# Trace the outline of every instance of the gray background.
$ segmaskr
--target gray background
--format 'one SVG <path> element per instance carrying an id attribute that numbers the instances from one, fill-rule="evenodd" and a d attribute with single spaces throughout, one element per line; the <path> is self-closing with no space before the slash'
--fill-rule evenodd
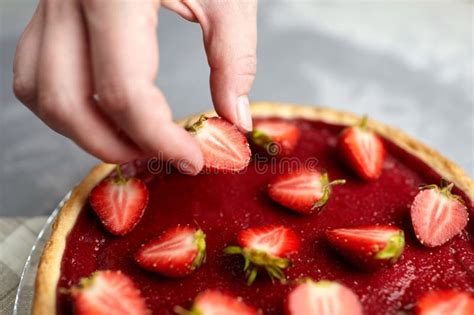
<path id="1" fill-rule="evenodd" d="M 473 177 L 474 169 L 473 25 L 473 1 L 336 1 L 268 1 L 259 3 L 259 17 L 258 72 L 251 98 L 257 100 L 269 100 L 326 105 L 359 113 L 367 113 L 374 118 L 400 128 L 438 150 L 461 166 Z M 0 215 L 36 215 L 49 213 L 61 198 L 87 171 L 97 161 L 76 147 L 73 143 L 49 130 L 13 97 L 11 90 L 11 67 L 16 41 L 31 15 L 37 1 L 17 0 L 1 0 L 0 5 L 0 193 Z M 190 23 L 167 11 L 160 10 L 160 33 L 161 65 L 158 83 L 165 93 L 177 118 L 209 108 L 211 104 L 208 86 L 208 69 L 201 41 L 202 36 L 198 25 Z"/>

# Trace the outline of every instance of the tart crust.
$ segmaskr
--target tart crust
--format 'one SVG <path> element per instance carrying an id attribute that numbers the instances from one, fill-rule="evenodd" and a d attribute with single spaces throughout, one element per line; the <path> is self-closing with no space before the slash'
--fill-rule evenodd
<path id="1" fill-rule="evenodd" d="M 80 184 L 75 187 L 70 197 L 61 210 L 54 224 L 52 233 L 45 247 L 38 267 L 32 311 L 33 315 L 56 314 L 56 296 L 57 284 L 60 276 L 62 256 L 65 249 L 68 234 L 72 229 L 83 206 L 87 201 L 90 191 L 113 170 L 114 165 L 102 163 L 93 168 Z M 461 168 L 434 150 L 407 135 L 399 130 L 369 119 L 368 125 L 382 136 L 421 160 L 434 170 L 447 181 L 452 182 L 465 193 L 472 203 L 474 199 L 474 181 L 466 175 Z M 326 108 L 270 102 L 253 102 L 251 108 L 253 117 L 278 117 L 291 119 L 301 118 L 343 125 L 354 125 L 362 118 L 352 113 Z M 193 122 L 201 115 L 194 115 L 177 122 L 183 126 Z M 212 110 L 201 114 L 216 115 Z"/>

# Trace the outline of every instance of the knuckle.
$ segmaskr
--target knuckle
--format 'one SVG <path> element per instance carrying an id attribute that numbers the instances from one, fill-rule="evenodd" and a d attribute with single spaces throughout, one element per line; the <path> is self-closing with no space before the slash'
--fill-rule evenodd
<path id="1" fill-rule="evenodd" d="M 13 91 L 15 96 L 22 102 L 26 104 L 30 102 L 34 99 L 35 91 L 34 85 L 28 82 L 28 81 L 17 75 L 15 75 L 13 81 Z"/>
<path id="2" fill-rule="evenodd" d="M 119 164 L 129 162 L 125 156 L 119 155 L 115 152 L 111 152 L 111 150 L 106 148 L 103 144 L 98 142 L 91 139 L 84 141 L 81 139 L 79 140 L 75 140 L 76 144 L 77 144 L 86 151 L 92 155 L 98 158 L 102 161 L 106 163 L 115 164 Z"/>
<path id="3" fill-rule="evenodd" d="M 132 103 L 133 104 L 137 97 L 137 91 L 131 83 L 132 82 L 115 81 L 112 81 L 102 84 L 98 92 L 100 106 L 110 112 L 117 114 L 122 114 L 128 112 L 129 109 Z"/>
<path id="4" fill-rule="evenodd" d="M 211 71 L 225 72 L 236 75 L 241 76 L 250 76 L 252 77 L 256 75 L 257 65 L 257 59 L 255 54 L 248 53 L 244 55 L 238 56 L 230 59 L 226 58 L 215 58 L 211 64 Z"/>
<path id="5" fill-rule="evenodd" d="M 48 11 L 54 9 L 55 9 L 60 6 L 65 2 L 61 0 L 44 0 L 44 5 L 46 10 Z"/>
<path id="6" fill-rule="evenodd" d="M 83 5 L 86 10 L 93 10 L 97 8 L 99 6 L 105 1 L 102 0 L 80 0 L 81 4 Z"/>
<path id="7" fill-rule="evenodd" d="M 41 94 L 38 96 L 36 112 L 39 117 L 43 120 L 48 122 L 67 121 L 67 116 L 66 118 L 67 111 L 65 110 L 67 104 L 57 95 L 47 93 L 49 94 Z"/>
<path id="8" fill-rule="evenodd" d="M 257 65 L 257 59 L 255 54 L 247 54 L 237 59 L 236 63 L 237 63 L 238 74 L 241 75 L 255 76 L 256 75 Z"/>

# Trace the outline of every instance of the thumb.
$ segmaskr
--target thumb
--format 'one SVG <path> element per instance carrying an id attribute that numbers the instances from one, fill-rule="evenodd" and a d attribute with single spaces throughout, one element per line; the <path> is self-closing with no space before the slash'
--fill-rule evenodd
<path id="1" fill-rule="evenodd" d="M 217 113 L 236 125 L 243 131 L 252 131 L 252 121 L 248 96 L 256 74 L 256 43 L 257 39 L 256 24 L 257 2 L 252 0 L 244 1 L 218 1 L 202 5 L 202 14 L 195 14 L 203 30 L 205 47 L 211 72 L 210 77 L 210 84 L 212 99 Z"/>

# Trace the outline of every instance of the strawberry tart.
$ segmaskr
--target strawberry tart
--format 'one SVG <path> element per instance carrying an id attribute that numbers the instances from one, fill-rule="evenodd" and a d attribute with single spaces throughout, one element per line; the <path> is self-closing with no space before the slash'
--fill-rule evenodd
<path id="1" fill-rule="evenodd" d="M 76 188 L 60 212 L 39 264 L 32 314 L 189 314 L 196 315 L 225 314 L 349 315 L 372 314 L 474 314 L 474 227 L 469 219 L 473 214 L 474 182 L 458 167 L 433 150 L 397 130 L 366 118 L 330 109 L 261 102 L 253 104 L 254 130 L 245 136 L 235 126 L 211 113 L 189 118 L 181 124 L 195 137 L 203 151 L 205 167 L 198 176 L 189 176 L 156 159 L 135 161 L 120 165 L 101 164 L 94 168 Z"/>

